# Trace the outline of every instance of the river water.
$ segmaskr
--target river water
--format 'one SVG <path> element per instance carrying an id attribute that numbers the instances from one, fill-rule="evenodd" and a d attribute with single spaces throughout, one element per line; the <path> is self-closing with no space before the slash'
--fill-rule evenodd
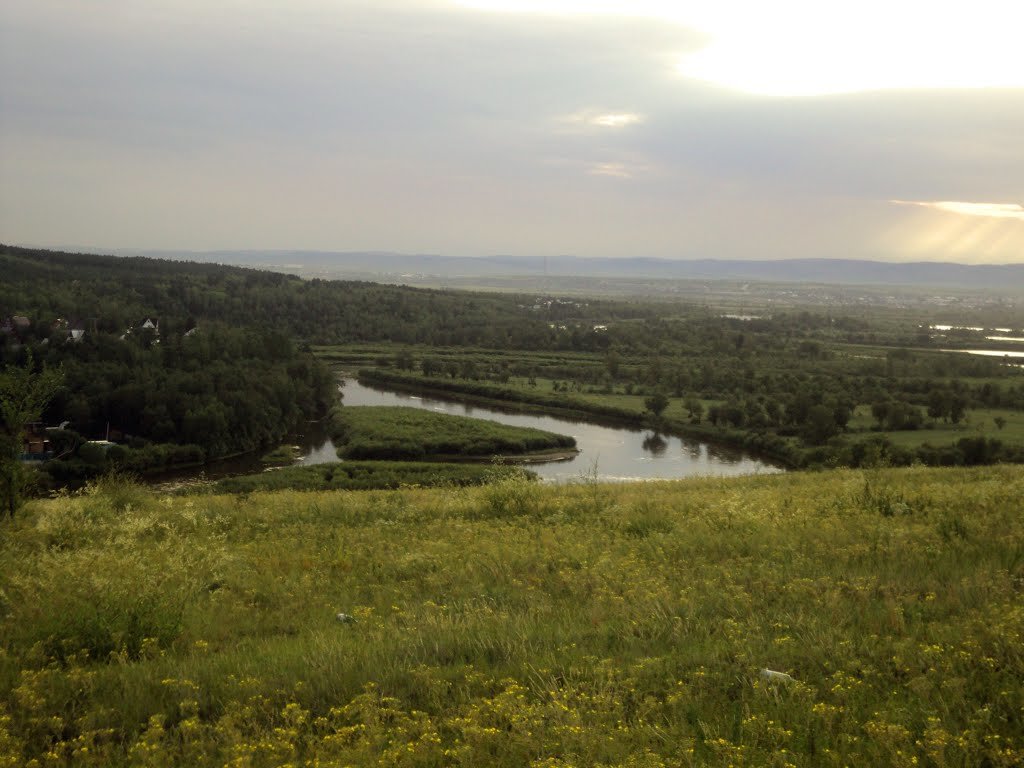
<path id="1" fill-rule="evenodd" d="M 419 408 L 447 414 L 486 419 L 514 426 L 531 427 L 574 436 L 580 453 L 570 460 L 529 465 L 530 470 L 536 472 L 544 481 L 561 482 L 594 478 L 604 481 L 619 481 L 649 479 L 667 479 L 694 476 L 716 476 L 780 472 L 782 468 L 743 451 L 677 437 L 656 434 L 650 430 L 605 426 L 561 417 L 531 414 L 469 404 L 434 396 L 411 395 L 363 385 L 353 379 L 346 379 L 343 388 L 345 406 L 401 406 Z M 300 463 L 316 463 L 337 460 L 328 440 L 308 453 Z"/>

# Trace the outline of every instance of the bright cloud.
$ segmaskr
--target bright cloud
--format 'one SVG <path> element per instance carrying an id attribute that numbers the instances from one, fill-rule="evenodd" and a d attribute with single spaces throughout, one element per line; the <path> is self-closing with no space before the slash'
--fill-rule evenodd
<path id="1" fill-rule="evenodd" d="M 712 40 L 705 48 L 681 58 L 678 68 L 680 74 L 753 93 L 771 96 L 807 96 L 886 89 L 1024 87 L 1024 49 L 1014 37 L 1024 21 L 1024 5 L 1003 0 L 980 0 L 976 3 L 952 2 L 897 2 L 865 0 L 848 13 L 838 13 L 834 4 L 792 1 L 741 9 L 732 21 L 715 21 L 709 30 Z"/>
<path id="2" fill-rule="evenodd" d="M 680 7 L 688 4 L 662 0 L 457 0 L 456 5 L 478 10 L 507 13 L 540 13 L 552 15 L 604 15 L 672 19 L 677 19 L 681 16 Z"/>
<path id="3" fill-rule="evenodd" d="M 916 206 L 963 215 L 980 217 L 1024 220 L 1024 207 L 1019 204 L 1007 203 L 978 203 L 954 201 L 916 201 L 890 200 L 893 204 Z"/>
<path id="4" fill-rule="evenodd" d="M 867 0 L 846 7 L 814 0 L 777 0 L 771 4 L 755 0 L 719 0 L 715 2 L 634 0 L 466 0 L 457 4 L 481 11 L 554 15 L 612 16 L 654 19 L 698 31 L 706 38 L 706 46 L 678 57 L 677 72 L 684 77 L 750 93 L 778 97 L 809 96 L 877 90 L 929 88 L 1024 88 L 1024 46 L 1020 46 L 1018 32 L 1024 25 L 1024 5 L 1017 0 Z"/>
<path id="5" fill-rule="evenodd" d="M 586 110 L 568 115 L 562 118 L 562 122 L 572 125 L 614 129 L 626 127 L 644 122 L 645 118 L 643 115 L 631 112 L 614 112 L 604 113 L 593 110 Z"/>
<path id="6" fill-rule="evenodd" d="M 635 124 L 642 121 L 641 116 L 631 113 L 612 113 L 597 116 L 591 120 L 591 124 L 602 127 L 619 128 Z"/>
<path id="7" fill-rule="evenodd" d="M 628 165 L 617 162 L 607 162 L 605 163 L 599 163 L 592 166 L 588 172 L 592 175 L 626 179 L 634 177 Z"/>

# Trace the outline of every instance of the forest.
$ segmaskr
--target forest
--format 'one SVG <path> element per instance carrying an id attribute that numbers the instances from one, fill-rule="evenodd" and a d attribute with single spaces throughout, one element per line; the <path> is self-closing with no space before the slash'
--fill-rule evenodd
<path id="1" fill-rule="evenodd" d="M 124 258 L 42 251 L 0 245 L 0 267 L 6 279 L 0 289 L 0 305 L 12 314 L 27 315 L 41 331 L 58 316 L 74 323 L 93 323 L 96 329 L 117 334 L 149 315 L 203 322 L 215 321 L 236 327 L 260 326 L 308 343 L 327 343 L 386 340 L 423 345 L 480 345 L 501 348 L 548 348 L 554 341 L 547 321 L 552 318 L 575 318 L 606 310 L 622 317 L 639 317 L 648 311 L 622 303 L 594 302 L 556 301 L 540 310 L 533 296 L 429 290 L 351 281 L 304 280 L 291 275 L 222 265 L 143 258 Z"/>
<path id="2" fill-rule="evenodd" d="M 895 464 L 961 465 L 1024 460 L 1024 375 L 1002 358 L 953 353 L 948 350 L 994 347 L 984 317 L 971 316 L 981 326 L 933 328 L 936 317 L 915 310 L 803 307 L 782 302 L 745 316 L 693 301 L 441 291 L 349 281 L 305 280 L 289 275 L 222 265 L 0 248 L 0 266 L 8 278 L 0 288 L 0 357 L 5 365 L 61 368 L 64 382 L 40 418 L 58 460 L 44 465 L 54 484 L 75 484 L 115 466 L 140 471 L 271 447 L 304 420 L 323 418 L 337 399 L 333 370 L 344 369 L 392 386 L 435 390 L 538 408 L 602 417 L 747 448 L 795 468 Z M 1006 322 L 1008 307 L 998 306 L 991 322 Z M 92 445 L 113 435 L 115 447 Z"/>

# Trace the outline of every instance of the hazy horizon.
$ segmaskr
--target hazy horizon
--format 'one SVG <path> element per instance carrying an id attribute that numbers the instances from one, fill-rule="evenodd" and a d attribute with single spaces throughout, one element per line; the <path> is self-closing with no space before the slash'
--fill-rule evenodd
<path id="1" fill-rule="evenodd" d="M 466 260 L 489 260 L 498 259 L 521 260 L 563 259 L 620 261 L 697 262 L 793 262 L 800 261 L 839 262 L 846 261 L 898 266 L 927 265 L 981 267 L 1024 266 L 1024 261 L 990 262 L 975 262 L 927 259 L 906 259 L 902 260 L 847 257 L 804 256 L 796 257 L 744 257 L 726 258 L 709 256 L 675 257 L 636 255 L 629 256 L 558 253 L 553 254 L 505 253 L 455 254 L 395 251 L 383 249 L 350 250 L 307 248 L 246 248 L 228 247 L 211 249 L 103 247 L 77 244 L 47 244 L 17 242 L 7 244 L 21 248 L 124 257 L 137 256 L 159 258 L 193 255 L 199 256 L 238 255 L 250 254 L 256 256 L 280 255 L 369 256 L 375 255 L 410 258 Z"/>

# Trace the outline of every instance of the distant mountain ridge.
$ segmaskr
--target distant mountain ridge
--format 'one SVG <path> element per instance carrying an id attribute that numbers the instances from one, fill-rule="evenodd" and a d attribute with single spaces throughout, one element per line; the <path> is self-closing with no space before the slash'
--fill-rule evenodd
<path id="1" fill-rule="evenodd" d="M 454 257 L 430 254 L 405 254 L 389 252 L 344 252 L 288 250 L 148 251 L 118 250 L 119 255 L 138 255 L 252 266 L 290 271 L 372 275 L 435 275 L 440 277 L 565 276 L 715 280 L 746 280 L 791 283 L 940 286 L 978 288 L 1024 289 L 1024 264 L 976 265 L 941 262 L 917 262 L 899 263 L 852 259 L 720 260 L 716 259 L 680 260 L 648 257 L 610 258 L 563 256 L 546 257 L 501 255 L 474 257 Z"/>

